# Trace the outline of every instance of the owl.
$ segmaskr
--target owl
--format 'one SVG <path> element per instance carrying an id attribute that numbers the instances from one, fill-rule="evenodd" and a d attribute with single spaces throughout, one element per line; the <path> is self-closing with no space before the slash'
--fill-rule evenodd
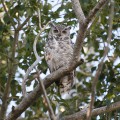
<path id="1" fill-rule="evenodd" d="M 70 37 L 70 27 L 67 27 L 63 25 L 59 24 L 50 23 L 50 26 L 51 28 L 48 35 L 48 38 L 45 45 L 45 59 L 47 63 L 51 73 L 55 71 L 69 63 L 72 58 L 73 54 L 73 45 L 70 43 L 72 43 Z M 74 71 L 71 72 L 63 77 L 61 77 L 58 81 L 57 79 L 56 85 L 58 86 L 60 94 L 61 93 L 69 92 L 71 89 L 73 85 L 74 79 Z"/>

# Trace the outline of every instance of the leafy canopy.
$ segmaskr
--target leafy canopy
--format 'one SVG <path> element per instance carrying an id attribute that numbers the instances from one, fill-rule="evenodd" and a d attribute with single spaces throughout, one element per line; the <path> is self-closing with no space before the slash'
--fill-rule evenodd
<path id="1" fill-rule="evenodd" d="M 13 73 L 12 80 L 10 84 L 10 95 L 8 101 L 9 106 L 7 111 L 9 112 L 12 106 L 11 102 L 13 101 L 17 106 L 22 99 L 21 88 L 21 83 L 25 72 L 31 64 L 35 61 L 35 57 L 33 51 L 33 43 L 35 38 L 39 31 L 39 22 L 37 12 L 37 8 L 40 8 L 41 14 L 41 21 L 42 27 L 48 23 L 49 21 L 53 21 L 57 23 L 64 24 L 72 27 L 71 34 L 71 38 L 74 42 L 75 40 L 78 29 L 78 22 L 74 13 L 72 7 L 71 1 L 63 0 L 60 1 L 50 0 L 41 1 L 37 0 L 14 0 L 10 1 L 5 1 L 10 17 L 5 13 L 4 8 L 0 6 L 0 68 L 0 98 L 1 100 L 4 92 L 5 92 L 6 82 L 8 81 L 9 71 L 10 69 Z M 110 5 L 107 5 L 96 15 L 94 19 L 94 23 L 91 27 L 86 36 L 82 50 L 81 56 L 87 61 L 80 67 L 78 67 L 75 74 L 76 74 L 77 81 L 75 87 L 79 95 L 68 100 L 65 100 L 60 97 L 59 93 L 55 92 L 56 86 L 55 84 L 51 85 L 47 91 L 49 97 L 51 101 L 52 106 L 55 112 L 58 103 L 65 109 L 64 114 L 71 114 L 76 112 L 80 110 L 80 106 L 88 104 L 90 100 L 91 84 L 99 62 L 103 55 L 105 45 L 107 38 L 109 25 L 108 24 L 109 18 L 108 20 Z M 105 61 L 97 86 L 95 101 L 95 108 L 110 104 L 120 100 L 120 64 L 119 54 L 120 52 L 120 14 L 120 10 L 119 6 L 120 4 L 119 0 L 115 0 L 115 10 L 114 15 L 112 37 L 112 41 L 110 45 L 110 50 L 108 55 Z M 35 102 L 30 104 L 32 105 L 25 111 L 25 119 L 29 119 L 33 120 L 42 117 L 46 117 L 47 115 L 46 113 L 48 110 L 44 97 L 40 96 Z M 48 26 L 41 35 L 37 44 L 37 50 L 40 56 L 44 56 L 44 48 L 45 42 L 47 38 L 49 27 Z M 29 21 L 25 25 L 20 31 L 19 34 L 18 39 L 15 45 L 16 46 L 15 53 L 15 58 L 12 58 L 14 44 L 15 38 L 13 25 L 16 27 L 28 18 L 30 17 Z M 80 0 L 81 5 L 84 13 L 87 16 L 90 10 L 96 5 L 97 1 L 95 0 Z M 33 77 L 35 73 L 33 69 L 28 78 L 31 79 L 27 83 L 28 92 L 32 91 L 38 83 Z M 43 58 L 41 63 L 37 66 L 42 72 L 43 76 L 45 76 L 48 70 L 47 64 Z M 101 115 L 100 118 L 105 119 L 107 115 Z M 110 114 L 112 119 L 114 116 L 114 112 Z M 0 107 L 2 103 L 0 100 Z M 5 14 L 2 16 L 3 12 Z M 12 68 L 10 67 L 12 63 Z"/>

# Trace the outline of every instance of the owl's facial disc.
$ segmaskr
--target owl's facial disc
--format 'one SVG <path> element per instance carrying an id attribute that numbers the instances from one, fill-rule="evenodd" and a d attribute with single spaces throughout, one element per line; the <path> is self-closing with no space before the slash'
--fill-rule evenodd
<path id="1" fill-rule="evenodd" d="M 61 32 L 62 35 L 66 35 L 69 34 L 71 28 L 69 27 L 65 27 L 67 28 L 64 28 Z"/>

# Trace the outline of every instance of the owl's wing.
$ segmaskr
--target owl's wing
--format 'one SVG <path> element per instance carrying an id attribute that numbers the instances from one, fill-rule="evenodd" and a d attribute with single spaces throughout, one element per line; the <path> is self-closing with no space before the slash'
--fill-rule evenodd
<path id="1" fill-rule="evenodd" d="M 45 59 L 50 70 L 50 72 L 52 72 L 52 68 L 50 62 L 52 59 L 51 52 L 50 51 L 49 44 L 50 43 L 46 42 L 44 51 L 45 55 Z"/>
<path id="2" fill-rule="evenodd" d="M 45 59 L 50 70 L 50 72 L 52 72 L 56 70 L 57 69 L 56 66 L 56 60 L 54 60 L 58 57 L 56 57 L 57 55 L 55 47 L 55 44 L 53 42 L 53 38 L 49 37 L 48 40 L 45 45 Z"/>

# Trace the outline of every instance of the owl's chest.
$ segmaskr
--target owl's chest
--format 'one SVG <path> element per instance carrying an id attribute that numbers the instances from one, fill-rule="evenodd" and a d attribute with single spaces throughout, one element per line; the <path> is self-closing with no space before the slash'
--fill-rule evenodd
<path id="1" fill-rule="evenodd" d="M 56 62 L 61 61 L 62 61 L 66 59 L 67 60 L 68 58 L 68 61 L 71 57 L 73 53 L 73 48 L 71 47 L 72 46 L 64 42 L 61 41 L 59 42 L 60 41 L 56 42 L 58 41 L 54 42 L 55 43 L 51 44 L 51 46 L 49 46 L 49 54 L 51 55 L 51 59 L 55 62 L 58 61 Z"/>
<path id="2" fill-rule="evenodd" d="M 69 46 L 69 45 L 61 41 L 52 41 L 48 43 L 48 47 L 50 52 L 54 54 L 62 54 L 62 52 L 66 51 L 66 50 Z"/>
<path id="3" fill-rule="evenodd" d="M 46 53 L 45 57 L 49 67 L 51 71 L 57 70 L 58 68 L 68 63 L 70 60 L 72 56 L 73 50 L 71 46 L 71 45 L 68 44 L 61 41 L 59 42 L 60 41 L 55 41 L 53 42 L 47 43 L 46 49 Z"/>

